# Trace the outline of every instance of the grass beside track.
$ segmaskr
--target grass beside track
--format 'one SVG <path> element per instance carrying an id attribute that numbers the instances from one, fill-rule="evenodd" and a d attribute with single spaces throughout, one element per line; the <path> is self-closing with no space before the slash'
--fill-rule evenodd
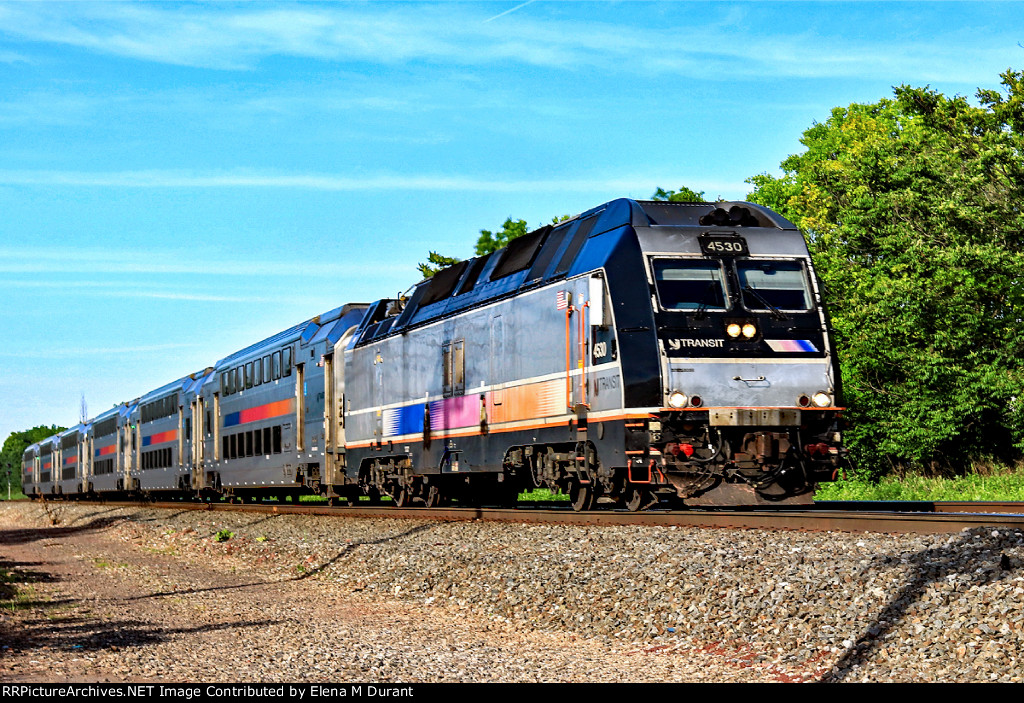
<path id="1" fill-rule="evenodd" d="M 932 477 L 910 474 L 902 476 L 890 476 L 875 480 L 853 476 L 845 480 L 820 485 L 815 495 L 816 500 L 827 501 L 1024 501 L 1024 467 L 979 470 L 968 475 L 950 478 Z"/>

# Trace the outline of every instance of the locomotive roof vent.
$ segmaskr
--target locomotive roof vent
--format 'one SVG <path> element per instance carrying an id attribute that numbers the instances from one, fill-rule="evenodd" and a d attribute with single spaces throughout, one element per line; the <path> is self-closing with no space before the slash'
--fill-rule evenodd
<path id="1" fill-rule="evenodd" d="M 635 211 L 632 225 L 637 226 L 688 226 L 753 227 L 797 230 L 797 226 L 776 212 L 759 204 L 741 201 L 689 202 L 663 201 L 636 201 L 636 210 L 644 216 L 638 218 Z"/>
<path id="2" fill-rule="evenodd" d="M 722 208 L 715 208 L 710 212 L 700 217 L 699 224 L 706 226 L 710 225 L 717 226 L 752 227 L 760 226 L 758 220 L 753 215 L 748 208 L 734 205 L 727 211 Z"/>

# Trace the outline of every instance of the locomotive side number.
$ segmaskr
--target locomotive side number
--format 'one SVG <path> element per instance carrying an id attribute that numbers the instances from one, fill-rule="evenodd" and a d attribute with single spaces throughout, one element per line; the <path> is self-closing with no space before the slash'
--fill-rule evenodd
<path id="1" fill-rule="evenodd" d="M 699 238 L 702 253 L 706 255 L 742 256 L 748 254 L 747 244 L 744 238 L 740 237 L 717 237 L 705 236 Z"/>

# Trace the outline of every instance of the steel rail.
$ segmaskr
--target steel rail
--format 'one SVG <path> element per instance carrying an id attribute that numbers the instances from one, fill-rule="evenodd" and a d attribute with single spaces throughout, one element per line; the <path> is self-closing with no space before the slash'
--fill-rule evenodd
<path id="1" fill-rule="evenodd" d="M 964 513 L 980 514 L 1009 514 L 1024 513 L 1024 502 L 996 501 L 866 501 L 818 501 L 813 504 L 814 509 L 819 510 L 905 512 Z"/>
<path id="2" fill-rule="evenodd" d="M 326 505 L 255 503 L 244 504 L 173 502 L 108 502 L 96 503 L 83 501 L 79 504 L 127 507 L 146 507 L 174 510 L 194 510 L 335 516 L 343 517 L 456 521 L 478 521 L 605 526 L 632 525 L 747 529 L 774 529 L 816 531 L 867 532 L 917 534 L 948 534 L 974 528 L 994 528 L 1024 529 L 1024 513 L 970 513 L 951 511 L 918 512 L 827 510 L 816 508 L 805 510 L 733 510 L 713 511 L 701 510 L 679 511 L 654 510 L 641 512 L 618 510 L 600 510 L 575 512 L 568 509 L 451 507 L 445 508 L 400 508 L 385 506 L 331 507 Z"/>

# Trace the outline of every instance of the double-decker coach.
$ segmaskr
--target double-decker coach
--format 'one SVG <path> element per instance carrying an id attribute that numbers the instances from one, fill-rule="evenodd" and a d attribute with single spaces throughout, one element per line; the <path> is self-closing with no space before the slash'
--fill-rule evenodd
<path id="1" fill-rule="evenodd" d="M 332 362 L 339 342 L 346 342 L 365 312 L 365 304 L 348 304 L 313 318 L 220 360 L 213 369 L 209 380 L 199 391 L 204 409 L 205 429 L 204 458 L 197 469 L 193 485 L 197 490 L 223 494 L 243 500 L 261 495 L 293 496 L 310 492 L 334 497 L 357 490 L 354 481 L 345 481 L 343 431 L 340 421 L 340 401 L 344 393 L 343 367 Z"/>
<path id="2" fill-rule="evenodd" d="M 23 453 L 22 460 L 22 478 L 21 483 L 22 493 L 27 496 L 32 497 L 38 495 L 38 466 L 39 446 L 38 442 L 26 447 Z"/>
<path id="3" fill-rule="evenodd" d="M 40 442 L 39 447 L 37 495 L 50 496 L 55 495 L 55 478 L 59 469 L 58 458 L 59 438 L 55 435 Z"/>
<path id="4" fill-rule="evenodd" d="M 127 466 L 124 449 L 126 445 L 125 438 L 129 432 L 127 422 L 128 406 L 124 403 L 120 403 L 112 408 L 98 415 L 90 422 L 88 432 L 92 469 L 89 481 L 91 487 L 91 491 L 101 495 L 122 492 L 127 484 Z"/>
<path id="5" fill-rule="evenodd" d="M 208 372 L 197 372 L 176 380 L 141 397 L 128 417 L 134 433 L 133 446 L 137 447 L 137 460 L 133 462 L 130 470 L 131 486 L 146 493 L 165 491 L 190 492 L 192 483 L 191 468 L 191 406 L 188 400 L 188 391 L 196 382 L 197 378 L 205 378 Z"/>
<path id="6" fill-rule="evenodd" d="M 54 475 L 55 493 L 59 495 L 75 495 L 86 492 L 84 486 L 88 481 L 90 463 L 86 452 L 87 424 L 81 423 L 58 434 L 58 452 L 56 456 L 56 466 Z"/>

